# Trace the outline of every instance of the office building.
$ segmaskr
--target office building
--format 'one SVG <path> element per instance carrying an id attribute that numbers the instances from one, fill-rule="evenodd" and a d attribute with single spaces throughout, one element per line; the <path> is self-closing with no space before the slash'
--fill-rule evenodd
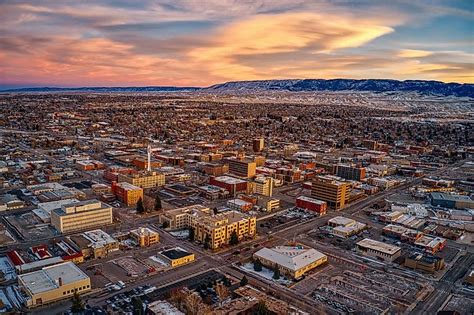
<path id="1" fill-rule="evenodd" d="M 327 203 L 324 201 L 305 196 L 299 196 L 296 200 L 296 206 L 299 208 L 305 209 L 316 212 L 322 215 L 326 214 L 327 208 Z"/>
<path id="2" fill-rule="evenodd" d="M 331 176 L 317 176 L 312 180 L 311 196 L 317 199 L 327 202 L 328 206 L 336 210 L 342 209 L 346 204 L 348 200 L 349 196 L 349 184 L 341 181 L 337 180 L 337 177 Z"/>
<path id="3" fill-rule="evenodd" d="M 240 177 L 249 178 L 253 178 L 256 174 L 256 163 L 257 162 L 242 158 L 240 159 L 234 158 L 230 158 L 225 160 L 225 161 L 229 166 L 229 171 L 230 173 Z"/>
<path id="4" fill-rule="evenodd" d="M 98 259 L 107 257 L 109 253 L 114 252 L 119 250 L 119 242 L 101 229 L 96 229 L 79 234 L 70 236 L 69 239 L 81 250 L 83 257 L 87 259 L 89 258 Z"/>
<path id="5" fill-rule="evenodd" d="M 160 215 L 160 223 L 168 222 L 170 229 L 180 229 L 193 228 L 195 240 L 203 243 L 208 242 L 210 248 L 215 249 L 228 244 L 234 231 L 237 235 L 239 240 L 249 238 L 253 238 L 256 234 L 256 217 L 233 211 L 229 211 L 214 215 L 212 209 L 199 205 L 192 206 L 166 211 L 165 214 Z"/>
<path id="6" fill-rule="evenodd" d="M 357 167 L 352 165 L 342 164 L 338 164 L 336 168 L 336 175 L 340 177 L 345 179 L 352 180 L 360 181 L 364 179 L 366 175 L 366 169 L 363 167 Z"/>
<path id="7" fill-rule="evenodd" d="M 433 273 L 440 270 L 444 268 L 444 259 L 433 255 L 424 253 L 415 252 L 408 255 L 405 259 L 404 266 L 412 269 L 419 270 L 430 273 Z"/>
<path id="8" fill-rule="evenodd" d="M 27 297 L 25 303 L 27 307 L 34 307 L 69 298 L 76 292 L 80 294 L 91 290 L 91 285 L 90 278 L 72 262 L 66 262 L 55 265 L 46 267 L 41 270 L 17 276 L 20 290 L 24 292 Z"/>
<path id="9" fill-rule="evenodd" d="M 194 261 L 196 256 L 192 253 L 190 253 L 179 247 L 176 247 L 171 249 L 159 252 L 159 257 L 165 261 L 168 265 L 174 268 L 177 267 L 187 264 Z"/>
<path id="10" fill-rule="evenodd" d="M 139 199 L 143 199 L 143 189 L 139 187 L 126 182 L 117 183 L 112 181 L 112 192 L 116 197 L 120 201 L 124 203 L 128 206 L 136 205 Z"/>
<path id="11" fill-rule="evenodd" d="M 346 238 L 357 234 L 363 231 L 367 227 L 366 224 L 362 223 L 346 217 L 338 216 L 328 220 L 328 226 L 332 227 L 332 234 L 339 237 Z"/>
<path id="12" fill-rule="evenodd" d="M 231 196 L 235 196 L 238 193 L 246 193 L 248 189 L 248 182 L 244 180 L 238 178 L 227 176 L 221 176 L 217 177 L 211 177 L 208 184 L 223 188 L 227 190 Z"/>
<path id="13" fill-rule="evenodd" d="M 82 201 L 62 206 L 60 209 L 56 209 L 51 212 L 51 224 L 56 230 L 62 233 L 67 233 L 73 231 L 83 230 L 98 227 L 102 227 L 106 225 L 111 224 L 113 220 L 112 209 L 110 206 L 97 200 L 93 199 L 93 200 Z"/>
<path id="14" fill-rule="evenodd" d="M 263 265 L 271 269 L 278 268 L 281 273 L 292 278 L 297 279 L 301 278 L 305 273 L 327 262 L 327 256 L 316 250 L 315 249 L 299 245 L 297 246 L 278 246 L 274 248 L 263 248 L 253 254 L 254 259 L 258 259 Z"/>
<path id="15" fill-rule="evenodd" d="M 226 164 L 209 163 L 205 163 L 200 166 L 201 170 L 208 175 L 213 176 L 221 176 L 229 172 L 229 166 Z"/>
<path id="16" fill-rule="evenodd" d="M 271 197 L 273 193 L 274 179 L 270 177 L 259 176 L 258 178 L 257 176 L 253 182 L 254 190 L 255 194 Z"/>
<path id="17" fill-rule="evenodd" d="M 147 247 L 152 245 L 158 243 L 160 239 L 159 234 L 158 232 L 147 227 L 139 227 L 138 229 L 132 230 L 129 234 L 132 239 L 141 247 Z"/>
<path id="18" fill-rule="evenodd" d="M 396 246 L 385 243 L 378 241 L 366 238 L 358 242 L 357 245 L 358 248 L 361 253 L 367 256 L 373 257 L 385 261 L 392 262 L 396 259 L 401 256 L 401 248 Z"/>
<path id="19" fill-rule="evenodd" d="M 163 186 L 165 185 L 165 175 L 154 172 L 143 172 L 145 173 L 133 174 L 118 174 L 118 182 L 126 182 L 133 185 L 144 189 Z"/>
<path id="20" fill-rule="evenodd" d="M 258 138 L 253 140 L 253 151 L 255 152 L 259 152 L 263 151 L 264 147 L 264 139 L 262 138 Z"/>

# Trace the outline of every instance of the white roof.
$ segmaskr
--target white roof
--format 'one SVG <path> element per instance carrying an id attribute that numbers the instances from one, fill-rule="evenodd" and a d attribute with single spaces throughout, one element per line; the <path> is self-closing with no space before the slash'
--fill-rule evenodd
<path id="1" fill-rule="evenodd" d="M 281 266 L 290 270 L 295 271 L 300 269 L 326 256 L 320 252 L 312 248 L 304 248 L 300 246 L 279 246 L 272 249 L 270 248 L 263 248 L 255 253 L 254 255 L 270 261 L 272 261 Z"/>
<path id="2" fill-rule="evenodd" d="M 302 200 L 316 204 L 321 205 L 326 203 L 327 202 L 317 199 L 306 196 L 300 196 L 296 199 L 298 200 Z"/>
<path id="3" fill-rule="evenodd" d="M 341 216 L 338 216 L 333 218 L 327 221 L 330 222 L 330 223 L 342 226 L 346 226 L 355 224 L 356 222 L 355 220 Z"/>
<path id="4" fill-rule="evenodd" d="M 38 207 L 43 210 L 49 214 L 50 214 L 52 210 L 59 209 L 64 205 L 75 203 L 80 201 L 77 199 L 73 198 L 71 199 L 67 199 L 54 201 L 41 203 L 38 204 Z"/>
<path id="5" fill-rule="evenodd" d="M 236 184 L 245 183 L 246 181 L 236 178 L 228 176 L 221 176 L 213 178 L 217 181 L 223 182 L 229 184 Z"/>
<path id="6" fill-rule="evenodd" d="M 66 262 L 55 265 L 46 267 L 41 270 L 22 275 L 18 275 L 18 277 L 26 287 L 33 295 L 36 294 L 52 290 L 59 288 L 59 278 L 62 278 L 63 285 L 76 282 L 85 279 L 90 278 L 72 262 Z"/>
<path id="7" fill-rule="evenodd" d="M 358 242 L 357 245 L 361 247 L 368 248 L 373 250 L 391 255 L 395 254 L 396 253 L 401 250 L 401 248 L 396 246 L 385 243 L 378 241 L 366 238 Z"/>

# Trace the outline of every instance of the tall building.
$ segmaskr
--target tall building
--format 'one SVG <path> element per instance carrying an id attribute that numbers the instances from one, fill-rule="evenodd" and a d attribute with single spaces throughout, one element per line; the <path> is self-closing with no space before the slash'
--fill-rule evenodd
<path id="1" fill-rule="evenodd" d="M 60 209 L 56 209 L 51 212 L 51 224 L 58 232 L 65 233 L 80 230 L 90 229 L 98 227 L 102 227 L 106 225 L 111 224 L 113 220 L 112 209 L 110 206 L 97 200 L 93 199 L 74 203 L 62 206 Z"/>
<path id="2" fill-rule="evenodd" d="M 260 176 L 255 179 L 253 183 L 255 193 L 261 195 L 265 196 L 269 196 L 271 197 L 273 193 L 274 179 L 270 177 L 264 177 Z"/>
<path id="3" fill-rule="evenodd" d="M 116 183 L 112 181 L 112 193 L 116 196 L 118 200 L 124 203 L 128 206 L 132 206 L 137 204 L 137 203 L 140 198 L 143 200 L 143 189 L 139 187 L 126 182 Z"/>
<path id="4" fill-rule="evenodd" d="M 263 151 L 264 147 L 264 139 L 262 138 L 258 138 L 253 140 L 253 151 L 255 152 L 259 152 Z"/>
<path id="5" fill-rule="evenodd" d="M 233 211 L 221 213 L 215 215 L 211 209 L 200 205 L 196 205 L 187 207 L 171 210 L 160 216 L 160 223 L 168 222 L 170 229 L 177 229 L 194 228 L 194 239 L 203 243 L 208 242 L 210 248 L 215 249 L 220 247 L 229 243 L 233 232 L 237 234 L 239 241 L 248 238 L 253 238 L 256 234 L 256 217 Z"/>
<path id="6" fill-rule="evenodd" d="M 254 177 L 256 173 L 256 162 L 244 158 L 242 159 L 241 159 L 230 158 L 225 161 L 228 163 L 229 167 L 229 171 L 230 173 L 241 177 L 250 178 Z"/>
<path id="7" fill-rule="evenodd" d="M 126 182 L 144 189 L 149 188 L 164 186 L 165 182 L 165 174 L 159 174 L 155 172 L 146 173 L 134 174 L 118 174 L 118 182 Z"/>
<path id="8" fill-rule="evenodd" d="M 338 181 L 336 177 L 332 176 L 316 176 L 312 182 L 311 196 L 323 201 L 326 201 L 329 207 L 338 210 L 343 208 L 347 202 L 349 197 L 349 184 L 344 182 Z"/>
<path id="9" fill-rule="evenodd" d="M 42 268 L 42 270 L 36 271 L 18 276 L 18 282 L 20 290 L 26 294 L 25 304 L 28 308 L 46 304 L 60 300 L 70 298 L 76 292 L 80 294 L 91 290 L 91 285 L 90 278 L 71 261 Z"/>
<path id="10" fill-rule="evenodd" d="M 135 240 L 140 247 L 147 247 L 151 245 L 155 244 L 159 242 L 159 233 L 147 227 L 139 227 L 138 229 L 132 230 L 129 234 L 131 238 Z"/>
<path id="11" fill-rule="evenodd" d="M 355 180 L 360 181 L 365 178 L 366 174 L 366 169 L 363 167 L 357 167 L 352 165 L 342 164 L 338 164 L 336 168 L 336 175 L 343 178 L 350 180 Z"/>

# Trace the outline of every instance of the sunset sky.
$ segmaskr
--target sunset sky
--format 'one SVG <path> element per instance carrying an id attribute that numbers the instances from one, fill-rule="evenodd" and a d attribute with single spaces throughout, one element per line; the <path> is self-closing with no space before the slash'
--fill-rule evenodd
<path id="1" fill-rule="evenodd" d="M 422 79 L 474 83 L 474 1 L 316 1 L 294 0 L 173 0 L 153 1 L 139 0 L 65 1 L 0 1 L 0 88 L 35 86 L 132 86 L 156 85 L 205 86 L 226 81 L 241 80 L 305 78 L 367 78 Z"/>

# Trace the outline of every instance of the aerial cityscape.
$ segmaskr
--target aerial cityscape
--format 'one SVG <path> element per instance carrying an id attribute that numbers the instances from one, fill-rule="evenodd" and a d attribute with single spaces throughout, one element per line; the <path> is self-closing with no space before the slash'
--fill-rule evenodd
<path id="1" fill-rule="evenodd" d="M 296 314 L 474 314 L 474 109 L 473 32 L 474 8 L 471 1 L 372 2 L 368 1 L 165 1 L 6 1 L 0 3 L 0 314 L 124 314 L 199 315 Z"/>

